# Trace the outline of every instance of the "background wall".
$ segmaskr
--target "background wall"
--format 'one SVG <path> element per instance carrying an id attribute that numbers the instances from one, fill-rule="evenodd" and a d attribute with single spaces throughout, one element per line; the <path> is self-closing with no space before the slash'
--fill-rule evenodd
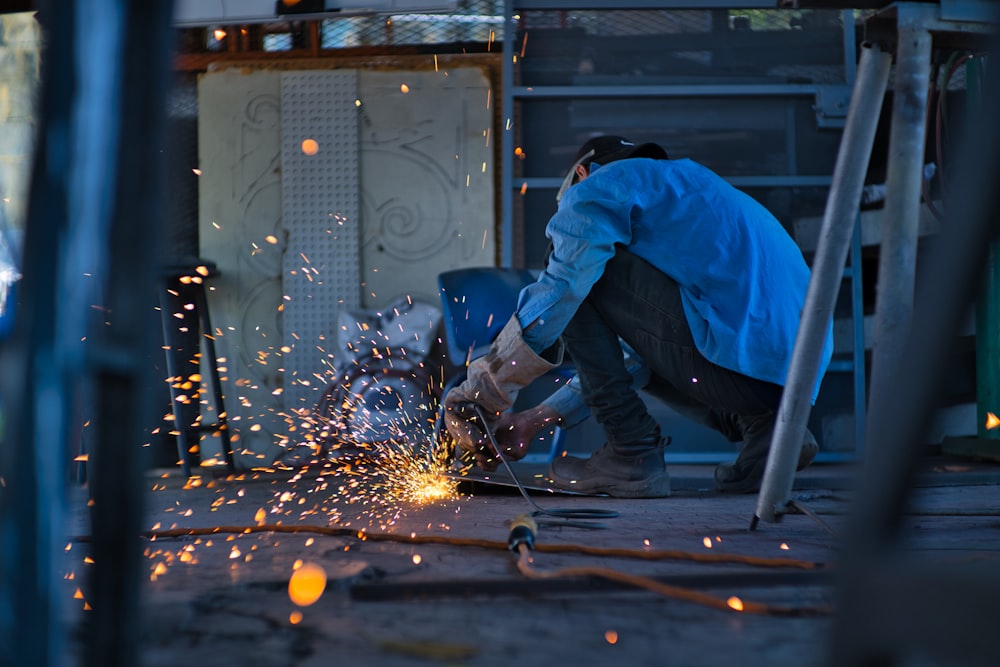
<path id="1" fill-rule="evenodd" d="M 337 364 L 336 319 L 339 308 L 382 308 L 404 295 L 437 304 L 436 274 L 451 268 L 495 263 L 491 88 L 488 77 L 477 67 L 414 71 L 287 71 L 235 68 L 205 74 L 199 82 L 200 254 L 218 265 L 220 275 L 210 281 L 210 302 L 219 355 L 224 358 L 226 407 L 239 439 L 235 446 L 243 465 L 268 464 L 282 451 L 275 443 L 294 443 L 299 425 L 293 414 L 315 404 Z"/>

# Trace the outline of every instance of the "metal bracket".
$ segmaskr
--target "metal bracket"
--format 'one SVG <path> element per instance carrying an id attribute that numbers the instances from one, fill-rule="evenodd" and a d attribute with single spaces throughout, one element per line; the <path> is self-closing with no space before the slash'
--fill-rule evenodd
<path id="1" fill-rule="evenodd" d="M 852 92 L 852 86 L 844 84 L 821 85 L 816 92 L 813 108 L 815 112 L 818 128 L 844 128 Z"/>

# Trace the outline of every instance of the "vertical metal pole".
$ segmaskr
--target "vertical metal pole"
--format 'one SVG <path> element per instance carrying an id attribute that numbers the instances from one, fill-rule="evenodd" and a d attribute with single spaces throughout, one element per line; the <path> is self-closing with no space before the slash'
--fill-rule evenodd
<path id="1" fill-rule="evenodd" d="M 93 609 L 85 617 L 83 664 L 87 667 L 132 667 L 140 664 L 140 587 L 143 581 L 141 539 L 145 465 L 143 441 L 155 419 L 154 387 L 163 380 L 155 377 L 148 356 L 157 341 L 156 290 L 162 262 L 156 258 L 164 213 L 165 167 L 162 150 L 167 136 L 165 116 L 172 38 L 172 0 L 103 0 L 102 20 L 116 20 L 122 47 L 118 57 L 117 144 L 114 151 L 114 177 L 105 184 L 111 200 L 106 236 L 102 240 L 107 258 L 105 303 L 108 311 L 107 322 L 90 333 L 86 357 L 96 390 L 95 447 L 91 454 L 92 552 L 94 560 L 86 582 Z"/>
<path id="2" fill-rule="evenodd" d="M 857 64 L 858 56 L 856 53 L 856 29 L 854 19 L 854 10 L 850 9 L 844 9 L 841 14 L 842 18 L 845 78 L 845 82 L 849 84 L 853 84 L 857 75 Z"/>
<path id="3" fill-rule="evenodd" d="M 931 36 L 924 20 L 932 9 L 915 8 L 901 2 L 898 11 L 898 31 L 894 97 L 891 124 L 886 189 L 874 325 L 871 391 L 872 402 L 887 397 L 912 318 L 924 153 L 931 61 Z M 869 449 L 877 444 L 868 438 Z M 878 407 L 873 403 L 869 408 L 873 413 Z"/>
<path id="4" fill-rule="evenodd" d="M 184 477 L 191 477 L 192 463 L 200 463 L 200 446 L 193 453 L 190 448 L 198 446 L 198 441 L 190 442 L 188 437 L 192 424 L 199 414 L 198 401 L 181 402 L 178 398 L 179 391 L 172 386 L 183 381 L 183 370 L 192 368 L 190 360 L 197 359 L 198 333 L 197 315 L 185 311 L 182 306 L 188 302 L 183 297 L 186 290 L 178 281 L 173 281 L 174 276 L 165 277 L 165 284 L 160 291 L 161 327 L 166 348 L 165 355 L 166 367 L 169 379 L 171 403 L 179 460 Z M 174 312 L 182 315 L 179 325 L 174 323 Z M 181 328 L 190 328 L 191 332 L 181 333 Z M 171 290 L 177 292 L 176 297 Z"/>
<path id="5" fill-rule="evenodd" d="M 515 26 L 513 16 L 513 8 L 514 0 L 504 0 L 503 25 L 502 74 L 501 136 L 500 141 L 501 150 L 499 167 L 501 171 L 501 201 L 500 242 L 501 246 L 500 263 L 501 267 L 511 267 L 513 262 L 513 159 L 513 122 L 514 104 L 513 100 L 514 76 L 514 40 Z"/>
<path id="6" fill-rule="evenodd" d="M 758 519 L 775 522 L 786 505 L 790 495 L 796 464 L 811 408 L 811 397 L 818 373 L 825 340 L 840 286 L 874 137 L 888 79 L 891 57 L 877 45 L 865 45 L 862 50 L 858 72 L 834 171 L 802 317 L 784 390 L 776 421 L 772 444 L 751 529 L 755 527 Z"/>
<path id="7" fill-rule="evenodd" d="M 57 316 L 63 303 L 59 285 L 60 241 L 65 239 L 68 220 L 69 174 L 72 152 L 69 132 L 76 80 L 73 64 L 75 3 L 68 3 L 46 16 L 41 96 L 38 113 L 39 123 L 28 202 L 21 291 L 12 338 L 3 345 L 0 366 L 4 425 L 0 447 L 0 665 L 47 667 L 64 664 L 62 598 L 58 575 L 62 550 L 67 453 L 65 446 L 70 398 L 70 380 L 56 353 Z"/>

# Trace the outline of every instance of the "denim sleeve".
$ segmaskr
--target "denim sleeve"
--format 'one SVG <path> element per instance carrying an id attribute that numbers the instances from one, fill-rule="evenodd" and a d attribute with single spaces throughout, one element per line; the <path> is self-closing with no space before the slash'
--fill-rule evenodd
<path id="1" fill-rule="evenodd" d="M 625 178 L 603 175 L 604 169 L 597 169 L 590 177 L 569 189 L 546 227 L 546 235 L 552 240 L 552 249 L 545 268 L 536 282 L 522 289 L 518 300 L 517 315 L 524 332 L 524 341 L 534 352 L 541 353 L 556 341 L 592 287 L 603 274 L 606 263 L 614 256 L 616 244 L 628 245 L 632 237 L 632 218 L 640 196 Z"/>

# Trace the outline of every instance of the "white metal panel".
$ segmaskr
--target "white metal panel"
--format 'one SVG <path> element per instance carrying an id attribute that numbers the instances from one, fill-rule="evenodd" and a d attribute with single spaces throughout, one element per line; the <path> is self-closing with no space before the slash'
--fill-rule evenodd
<path id="1" fill-rule="evenodd" d="M 360 230 L 358 187 L 358 141 L 357 72 L 353 70 L 286 72 L 281 74 L 281 140 L 282 216 L 287 242 L 283 268 L 284 318 L 284 399 L 286 412 L 308 410 L 314 405 L 331 378 L 322 350 L 331 348 L 329 343 L 335 336 L 338 309 L 360 306 L 359 266 Z"/>
<path id="2" fill-rule="evenodd" d="M 491 266 L 495 264 L 493 139 L 491 133 L 493 115 L 490 84 L 484 73 L 475 67 L 433 71 L 366 71 L 361 74 L 360 168 L 361 172 L 363 304 L 370 308 L 380 308 L 404 295 L 438 304 L 437 274 L 446 270 L 468 266 Z"/>
<path id="3" fill-rule="evenodd" d="M 224 390 L 232 427 L 239 437 L 235 445 L 241 467 L 270 463 L 298 438 L 291 412 L 311 409 L 331 379 L 329 372 L 336 362 L 337 314 L 345 309 L 382 307 L 403 293 L 436 304 L 436 274 L 448 268 L 494 263 L 493 172 L 488 80 L 475 68 L 436 72 L 256 71 L 235 68 L 203 75 L 199 85 L 200 227 L 201 254 L 219 265 L 221 276 L 212 280 L 209 296 L 219 355 L 225 358 Z M 317 142 L 313 156 L 302 152 L 305 139 Z"/>

